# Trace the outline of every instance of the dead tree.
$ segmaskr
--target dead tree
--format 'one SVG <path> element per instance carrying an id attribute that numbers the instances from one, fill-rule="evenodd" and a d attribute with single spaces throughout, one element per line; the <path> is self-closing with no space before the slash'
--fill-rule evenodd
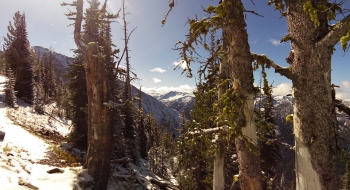
<path id="1" fill-rule="evenodd" d="M 95 185 L 94 188 L 100 190 L 107 189 L 110 169 L 110 165 L 112 132 L 109 123 L 110 118 L 109 113 L 109 108 L 103 104 L 108 102 L 108 95 L 107 76 L 105 66 L 99 52 L 97 42 L 86 42 L 85 44 L 81 38 L 81 28 L 83 17 L 83 0 L 77 0 L 71 4 L 63 3 L 62 6 L 72 6 L 76 7 L 76 12 L 71 12 L 66 16 L 75 16 L 74 18 L 69 17 L 70 20 L 74 20 L 74 39 L 77 46 L 85 57 L 85 64 L 84 62 L 87 83 L 88 105 L 88 145 L 87 158 L 83 168 L 88 168 L 88 174 L 94 178 Z M 104 14 L 101 14 L 99 18 L 100 20 L 107 18 Z M 102 9 L 105 9 L 106 1 Z"/>

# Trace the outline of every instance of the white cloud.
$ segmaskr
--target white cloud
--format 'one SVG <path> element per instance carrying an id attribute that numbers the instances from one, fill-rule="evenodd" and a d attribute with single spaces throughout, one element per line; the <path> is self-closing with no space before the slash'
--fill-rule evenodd
<path id="1" fill-rule="evenodd" d="M 293 93 L 291 92 L 292 88 L 292 84 L 290 83 L 283 83 L 279 85 L 278 86 L 273 88 L 272 94 L 275 95 L 284 95 L 284 96 L 288 94 L 289 94 Z"/>
<path id="2" fill-rule="evenodd" d="M 188 85 L 181 85 L 177 87 L 167 87 L 151 88 L 142 88 L 142 90 L 146 93 L 151 95 L 154 94 L 163 94 L 167 93 L 171 91 L 183 92 L 192 93 L 194 91 L 195 87 L 192 87 Z"/>
<path id="3" fill-rule="evenodd" d="M 268 41 L 272 43 L 272 44 L 276 46 L 282 45 L 284 44 L 280 43 L 280 41 L 275 39 L 271 39 Z"/>
<path id="4" fill-rule="evenodd" d="M 152 78 L 154 83 L 158 83 L 162 81 L 161 80 L 156 78 Z"/>
<path id="5" fill-rule="evenodd" d="M 346 88 L 349 89 L 350 87 L 350 82 L 348 81 L 342 81 L 342 85 Z"/>
<path id="6" fill-rule="evenodd" d="M 350 82 L 348 81 L 342 81 L 342 85 L 341 83 L 340 88 L 335 88 L 336 92 L 336 97 L 337 99 L 348 100 L 349 102 L 350 98 Z"/>
<path id="7" fill-rule="evenodd" d="M 183 69 L 187 68 L 186 67 L 186 62 L 184 60 L 181 60 L 173 62 L 173 65 L 178 66 L 178 65 Z"/>
<path id="8" fill-rule="evenodd" d="M 52 41 L 53 44 L 57 44 L 57 42 L 56 41 Z"/>
<path id="9" fill-rule="evenodd" d="M 167 71 L 161 68 L 157 67 L 158 68 L 155 68 L 149 71 L 154 72 L 158 72 L 163 73 Z"/>

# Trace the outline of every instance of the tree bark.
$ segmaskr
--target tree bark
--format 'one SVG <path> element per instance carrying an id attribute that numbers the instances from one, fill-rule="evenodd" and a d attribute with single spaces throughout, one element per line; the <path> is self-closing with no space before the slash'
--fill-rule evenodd
<path id="1" fill-rule="evenodd" d="M 293 116 L 295 138 L 296 154 L 296 181 L 297 189 L 340 189 L 340 180 L 337 168 L 339 149 L 337 141 L 337 123 L 335 110 L 331 92 L 331 58 L 335 44 L 317 43 L 319 40 L 328 41 L 324 39 L 329 33 L 328 24 L 326 13 L 318 13 L 318 18 L 321 24 L 317 27 L 306 12 L 302 9 L 307 0 L 286 0 L 287 10 L 287 21 L 289 33 L 294 54 L 294 58 L 291 63 L 290 69 L 293 75 L 294 118 Z M 319 0 L 311 2 L 316 3 L 327 5 L 327 0 Z"/>
<path id="2" fill-rule="evenodd" d="M 219 135 L 219 139 L 217 143 L 217 146 L 215 152 L 214 164 L 213 175 L 213 190 L 224 190 L 225 181 L 224 174 L 224 143 L 223 145 L 221 134 L 217 134 Z"/>
<path id="3" fill-rule="evenodd" d="M 253 108 L 254 110 L 253 95 L 253 73 L 252 62 L 253 60 L 251 55 L 249 46 L 245 20 L 243 12 L 244 8 L 241 0 L 231 0 L 232 4 L 228 6 L 227 20 L 228 24 L 223 27 L 224 35 L 224 45 L 227 46 L 227 59 L 230 70 L 230 77 L 233 84 L 234 92 L 236 99 L 236 108 L 239 109 L 239 114 L 236 119 L 236 123 L 237 127 L 241 128 L 243 137 L 239 137 L 235 140 L 239 163 L 239 172 L 241 187 L 244 190 L 258 190 L 262 189 L 262 182 L 260 158 L 257 148 L 257 144 L 256 125 L 255 127 Z M 249 145 L 255 150 L 255 154 L 248 146 Z M 230 19 L 234 19 L 233 23 L 230 23 Z"/>
<path id="4" fill-rule="evenodd" d="M 108 102 L 108 94 L 107 79 L 105 65 L 97 56 L 98 51 L 97 50 L 98 47 L 96 42 L 90 42 L 88 46 L 87 63 L 85 68 L 87 81 L 88 107 L 88 146 L 87 159 L 84 168 L 88 168 L 88 173 L 94 178 L 95 188 L 97 190 L 107 189 L 110 168 L 111 146 L 111 136 L 112 132 L 109 123 L 109 111 L 108 107 L 103 105 L 104 102 Z"/>

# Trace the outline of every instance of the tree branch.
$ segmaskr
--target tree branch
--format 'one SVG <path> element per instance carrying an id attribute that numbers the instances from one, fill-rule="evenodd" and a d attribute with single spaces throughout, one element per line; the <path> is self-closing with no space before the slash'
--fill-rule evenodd
<path id="1" fill-rule="evenodd" d="M 336 45 L 339 41 L 342 36 L 346 35 L 346 34 L 350 29 L 350 25 L 349 27 L 350 21 L 350 14 L 349 14 L 335 25 L 333 29 L 329 31 L 327 35 L 326 35 L 315 44 L 318 46 L 328 46 L 332 47 Z"/>
<path id="2" fill-rule="evenodd" d="M 75 22 L 74 35 L 74 40 L 78 48 L 85 54 L 87 54 L 87 48 L 86 44 L 83 43 L 81 39 L 81 28 L 83 17 L 83 0 L 78 0 L 72 4 L 62 3 L 61 6 L 76 6 L 77 11 L 76 14 Z M 74 19 L 70 18 L 68 19 L 72 20 Z"/>
<path id="3" fill-rule="evenodd" d="M 225 126 L 217 127 L 216 128 L 204 129 L 203 130 L 201 129 L 193 132 L 189 132 L 190 135 L 194 135 L 197 136 L 210 134 L 219 132 L 223 131 L 227 131 L 230 127 L 226 125 Z"/>
<path id="4" fill-rule="evenodd" d="M 254 60 L 255 60 L 257 64 L 263 64 L 267 67 L 265 68 L 269 68 L 271 67 L 275 69 L 275 73 L 278 73 L 287 78 L 291 80 L 295 77 L 294 76 L 290 70 L 289 69 L 289 68 L 282 67 L 276 64 L 265 55 L 264 54 L 260 55 L 258 54 L 252 53 L 252 56 Z"/>
<path id="5" fill-rule="evenodd" d="M 115 78 L 117 76 L 117 72 L 119 68 L 119 66 L 123 58 L 126 51 L 127 46 L 126 48 L 125 46 L 122 54 L 122 55 L 119 59 L 116 66 Z M 129 40 L 131 35 L 134 31 L 134 29 L 135 31 L 137 27 L 135 27 L 128 35 L 127 40 L 126 38 L 127 42 L 127 44 Z"/>

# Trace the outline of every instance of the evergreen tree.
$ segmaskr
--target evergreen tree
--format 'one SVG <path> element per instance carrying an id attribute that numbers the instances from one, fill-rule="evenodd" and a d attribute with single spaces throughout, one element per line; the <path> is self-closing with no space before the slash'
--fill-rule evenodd
<path id="1" fill-rule="evenodd" d="M 68 89 L 70 93 L 69 94 L 69 107 L 72 123 L 73 129 L 70 135 L 70 141 L 75 145 L 80 148 L 87 149 L 87 132 L 88 128 L 87 117 L 87 106 L 88 102 L 86 85 L 86 80 L 85 69 L 83 65 L 84 60 L 82 55 L 79 50 L 75 50 L 75 54 L 73 62 L 68 66 L 66 77 L 70 80 L 67 84 Z"/>
<path id="2" fill-rule="evenodd" d="M 11 68 L 14 73 L 15 81 L 15 86 L 14 88 L 17 93 L 16 95 L 24 100 L 29 103 L 33 103 L 33 81 L 32 60 L 30 52 L 30 47 L 27 35 L 26 26 L 25 14 L 18 11 L 15 14 L 13 18 L 13 25 L 10 21 L 8 28 L 8 33 L 6 37 L 4 37 L 4 45 L 3 47 L 5 56 L 5 60 L 7 64 L 7 68 Z"/>
<path id="3" fill-rule="evenodd" d="M 130 51 L 128 47 L 129 40 L 129 36 L 127 32 L 127 26 L 126 17 L 127 13 L 125 11 L 125 0 L 123 0 L 122 3 L 123 24 L 124 38 L 125 49 L 126 71 L 126 79 L 124 87 L 125 88 L 124 92 L 125 104 L 123 112 L 125 116 L 124 117 L 124 125 L 125 123 L 124 133 L 125 141 L 127 146 L 128 152 L 127 151 L 129 157 L 133 159 L 134 164 L 138 165 L 139 164 L 140 154 L 139 139 L 137 134 L 136 117 L 136 109 L 134 105 L 133 100 L 131 96 L 131 75 L 130 77 L 131 70 L 129 52 Z"/>
<path id="4" fill-rule="evenodd" d="M 195 97 L 195 103 L 191 113 L 191 121 L 181 128 L 178 143 L 178 154 L 180 174 L 179 183 L 180 189 L 212 189 L 214 153 L 213 150 L 212 135 L 200 137 L 195 137 L 189 134 L 189 132 L 193 132 L 202 129 L 212 128 L 215 124 L 214 118 L 216 114 L 216 110 L 213 109 L 213 105 L 217 98 L 217 93 L 215 89 L 216 87 L 216 82 L 215 80 L 218 73 L 218 67 L 214 65 L 209 65 L 208 74 L 202 83 L 197 84 L 197 89 L 194 93 Z"/>
<path id="5" fill-rule="evenodd" d="M 6 73 L 6 64 L 3 51 L 0 51 L 0 74 L 5 75 Z"/>
<path id="6" fill-rule="evenodd" d="M 142 102 L 142 94 L 141 87 L 140 87 L 138 96 L 134 98 L 137 98 L 139 104 L 138 107 L 138 111 L 137 115 L 138 119 L 137 123 L 137 132 L 139 141 L 140 153 L 140 157 L 144 159 L 148 158 L 147 157 L 147 138 L 145 128 L 145 123 L 144 118 L 145 116 L 143 111 Z"/>
<path id="7" fill-rule="evenodd" d="M 53 55 L 53 51 L 50 49 L 51 50 L 47 53 L 44 53 L 41 59 L 42 71 L 42 82 L 44 93 L 44 97 L 43 101 L 46 103 L 47 103 L 56 96 L 56 84 L 55 79 L 56 77 L 54 73 L 54 65 L 58 62 L 57 58 Z"/>
<path id="8" fill-rule="evenodd" d="M 119 81 L 117 78 L 117 71 L 115 67 L 116 63 L 114 57 L 119 58 L 115 55 L 119 52 L 119 49 L 113 49 L 113 47 L 117 47 L 112 43 L 111 27 L 111 23 L 108 19 L 105 23 L 103 23 L 101 28 L 99 31 L 99 42 L 104 54 L 104 61 L 106 66 L 108 85 L 110 93 L 109 96 L 110 101 L 117 106 L 112 106 L 110 111 L 111 117 L 110 124 L 113 132 L 112 147 L 112 158 L 115 159 L 122 158 L 126 156 L 126 145 L 123 136 L 123 132 L 125 127 L 123 119 L 121 115 L 121 107 L 125 102 L 122 97 L 122 92 L 120 88 Z"/>
<path id="9" fill-rule="evenodd" d="M 265 179 L 264 188 L 266 189 L 268 185 L 272 186 L 270 179 L 276 178 L 276 165 L 278 160 L 282 158 L 280 151 L 279 143 L 276 139 L 275 127 L 273 117 L 274 108 L 273 104 L 272 89 L 273 88 L 268 82 L 265 68 L 262 64 L 261 69 L 263 81 L 263 86 L 262 88 L 263 94 L 259 93 L 256 98 L 257 100 L 255 113 L 257 122 L 257 131 L 259 146 L 260 146 L 261 162 L 262 171 L 264 171 L 264 175 Z"/>
<path id="10" fill-rule="evenodd" d="M 18 107 L 17 103 L 17 99 L 15 95 L 14 87 L 15 83 L 14 75 L 11 69 L 12 68 L 9 68 L 6 75 L 8 79 L 6 80 L 5 89 L 5 100 L 6 104 L 12 107 L 16 108 Z"/>

